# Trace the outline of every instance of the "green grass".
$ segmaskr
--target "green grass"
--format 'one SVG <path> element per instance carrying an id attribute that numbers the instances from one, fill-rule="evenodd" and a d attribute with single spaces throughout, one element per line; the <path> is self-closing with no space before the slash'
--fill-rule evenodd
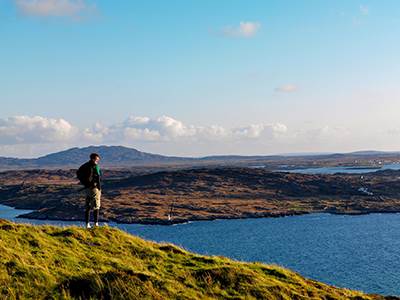
<path id="1" fill-rule="evenodd" d="M 384 299 L 379 296 L 366 295 L 360 292 L 337 288 L 305 278 L 296 273 L 280 267 L 256 263 L 242 263 L 222 257 L 211 257 L 194 254 L 170 244 L 160 244 L 144 240 L 121 231 L 107 226 L 91 230 L 75 227 L 36 226 L 17 224 L 0 220 L 0 299 Z"/>

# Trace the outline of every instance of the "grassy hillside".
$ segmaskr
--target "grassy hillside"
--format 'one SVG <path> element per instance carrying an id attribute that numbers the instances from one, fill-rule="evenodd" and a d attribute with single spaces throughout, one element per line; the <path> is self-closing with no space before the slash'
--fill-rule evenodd
<path id="1" fill-rule="evenodd" d="M 86 299 L 90 298 L 97 299 L 384 299 L 379 296 L 373 296 L 334 287 L 304 278 L 295 273 L 277 266 L 273 266 L 256 263 L 243 263 L 220 257 L 210 257 L 194 254 L 172 245 L 149 242 L 116 229 L 105 227 L 88 230 L 77 227 L 30 226 L 0 220 L 0 299 Z"/>

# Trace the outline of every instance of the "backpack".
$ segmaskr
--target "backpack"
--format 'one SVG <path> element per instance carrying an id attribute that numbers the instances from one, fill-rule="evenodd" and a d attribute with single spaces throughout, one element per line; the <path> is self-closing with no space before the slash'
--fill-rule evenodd
<path id="1" fill-rule="evenodd" d="M 85 178 L 87 175 L 85 171 L 85 166 L 86 168 L 85 163 L 84 165 L 80 166 L 76 173 L 76 175 L 81 184 L 85 185 L 85 183 L 87 180 L 87 178 Z"/>

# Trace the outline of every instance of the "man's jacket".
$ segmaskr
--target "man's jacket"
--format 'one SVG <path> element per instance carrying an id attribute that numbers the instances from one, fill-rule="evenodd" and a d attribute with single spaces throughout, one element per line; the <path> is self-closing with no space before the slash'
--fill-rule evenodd
<path id="1" fill-rule="evenodd" d="M 81 183 L 83 185 L 87 188 L 92 188 L 96 187 L 101 190 L 101 172 L 99 166 L 94 163 L 94 162 L 90 160 L 84 164 L 79 168 L 77 172 L 77 176 Z"/>

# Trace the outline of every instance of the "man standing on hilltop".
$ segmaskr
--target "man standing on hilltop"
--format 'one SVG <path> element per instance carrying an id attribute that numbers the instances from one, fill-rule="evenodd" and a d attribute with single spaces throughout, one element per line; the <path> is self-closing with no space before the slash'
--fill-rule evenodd
<path id="1" fill-rule="evenodd" d="M 84 164 L 79 168 L 77 172 L 77 176 L 81 183 L 85 188 L 86 199 L 85 200 L 85 214 L 86 228 L 91 228 L 90 223 L 90 210 L 93 209 L 94 219 L 94 226 L 99 226 L 98 222 L 99 218 L 100 201 L 101 197 L 101 173 L 100 168 L 98 164 L 100 160 L 100 156 L 96 153 L 92 153 L 90 156 L 90 160 Z"/>

